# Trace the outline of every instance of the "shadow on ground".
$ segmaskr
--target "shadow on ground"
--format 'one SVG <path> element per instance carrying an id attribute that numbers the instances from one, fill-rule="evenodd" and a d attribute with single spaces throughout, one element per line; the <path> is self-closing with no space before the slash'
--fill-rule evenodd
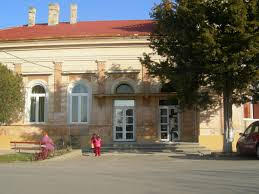
<path id="1" fill-rule="evenodd" d="M 200 155 L 186 154 L 188 155 L 180 156 L 167 156 L 174 159 L 178 159 L 193 160 L 218 160 L 229 161 L 238 161 L 242 160 L 243 161 L 248 161 L 257 160 L 259 159 L 255 156 L 239 156 L 235 155 L 229 156 L 220 156 L 210 155 L 198 156 Z"/>

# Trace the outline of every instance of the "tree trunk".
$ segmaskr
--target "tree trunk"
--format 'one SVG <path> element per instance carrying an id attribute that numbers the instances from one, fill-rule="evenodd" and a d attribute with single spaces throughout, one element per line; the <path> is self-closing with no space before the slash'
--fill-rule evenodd
<path id="1" fill-rule="evenodd" d="M 223 99 L 224 117 L 224 152 L 227 153 L 231 153 L 232 151 L 232 142 L 230 139 L 230 135 L 232 128 L 232 101 L 231 96 L 232 92 L 229 88 L 227 83 L 224 91 L 223 94 Z"/>

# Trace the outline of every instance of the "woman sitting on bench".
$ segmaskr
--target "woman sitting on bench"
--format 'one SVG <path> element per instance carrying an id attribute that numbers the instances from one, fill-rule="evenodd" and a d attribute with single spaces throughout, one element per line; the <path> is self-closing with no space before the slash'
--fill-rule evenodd
<path id="1" fill-rule="evenodd" d="M 43 136 L 41 140 L 41 145 L 45 145 L 43 146 L 42 147 L 42 155 L 43 159 L 46 159 L 49 155 L 50 153 L 54 151 L 54 145 L 53 140 L 49 137 L 47 132 L 45 130 L 43 133 Z"/>

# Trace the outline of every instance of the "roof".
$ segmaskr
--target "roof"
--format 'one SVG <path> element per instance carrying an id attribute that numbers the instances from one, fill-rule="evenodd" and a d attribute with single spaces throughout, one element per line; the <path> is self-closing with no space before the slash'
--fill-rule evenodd
<path id="1" fill-rule="evenodd" d="M 66 38 L 73 38 L 96 37 L 124 37 L 137 35 L 140 36 L 145 36 L 149 35 L 152 31 L 153 27 L 153 20 L 117 20 L 115 21 L 95 21 L 79 22 L 75 24 L 66 23 L 64 22 L 54 26 L 48 26 L 48 24 L 36 24 L 35 26 L 29 27 L 27 25 L 23 26 L 4 29 L 0 29 L 0 41 L 23 40 L 53 39 Z"/>

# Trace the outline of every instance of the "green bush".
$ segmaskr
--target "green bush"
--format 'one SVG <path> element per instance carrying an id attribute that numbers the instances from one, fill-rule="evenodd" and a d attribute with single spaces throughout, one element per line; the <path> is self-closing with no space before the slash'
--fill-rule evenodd
<path id="1" fill-rule="evenodd" d="M 0 125 L 7 124 L 19 120 L 24 108 L 24 89 L 22 77 L 19 75 L 10 70 L 5 66 L 0 63 Z"/>

